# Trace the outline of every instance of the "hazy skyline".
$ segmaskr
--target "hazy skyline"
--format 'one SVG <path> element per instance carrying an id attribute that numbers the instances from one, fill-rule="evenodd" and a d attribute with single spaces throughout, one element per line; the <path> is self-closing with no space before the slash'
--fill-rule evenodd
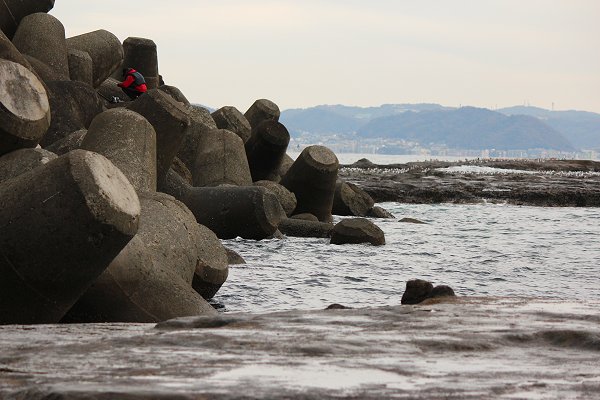
<path id="1" fill-rule="evenodd" d="M 160 71 L 166 83 L 179 87 L 190 101 L 214 107 L 232 105 L 244 112 L 256 98 L 270 98 L 283 109 L 329 104 L 376 106 L 387 103 L 438 103 L 448 106 L 468 105 L 490 108 L 527 104 L 550 109 L 575 109 L 600 112 L 600 52 L 597 45 L 600 37 L 600 3 L 596 0 L 436 0 L 400 1 L 396 0 L 260 1 L 223 0 L 218 2 L 185 0 L 129 2 L 110 0 L 91 2 L 76 0 L 57 0 L 52 13 L 65 25 L 67 37 L 99 29 L 107 29 L 122 40 L 132 36 L 151 38 L 158 45 Z"/>

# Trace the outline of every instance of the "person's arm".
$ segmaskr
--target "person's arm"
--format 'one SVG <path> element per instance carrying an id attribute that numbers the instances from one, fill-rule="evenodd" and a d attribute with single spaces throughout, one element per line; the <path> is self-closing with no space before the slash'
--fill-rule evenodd
<path id="1" fill-rule="evenodd" d="M 131 86 L 135 81 L 134 77 L 130 75 L 128 75 L 126 79 L 122 82 L 117 85 L 120 87 L 127 88 Z"/>

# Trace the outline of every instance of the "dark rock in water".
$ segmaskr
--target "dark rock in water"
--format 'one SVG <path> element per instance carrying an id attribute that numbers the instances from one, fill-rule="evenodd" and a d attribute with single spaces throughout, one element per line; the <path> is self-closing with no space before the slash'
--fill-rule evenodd
<path id="1" fill-rule="evenodd" d="M 198 241 L 199 247 L 198 255 L 199 259 L 196 265 L 192 283 L 192 287 L 205 299 L 210 299 L 215 295 L 227 279 L 229 270 L 228 253 L 217 237 L 211 230 L 204 226 L 199 225 L 200 231 L 200 237 Z"/>
<path id="2" fill-rule="evenodd" d="M 36 148 L 28 148 L 14 151 L 0 157 L 0 184 L 5 181 L 30 171 L 46 164 L 57 157 L 57 155 L 47 150 Z"/>
<path id="3" fill-rule="evenodd" d="M 126 178 L 109 160 L 99 154 L 77 150 L 0 185 L 0 246 L 0 312 L 0 324 L 57 323 L 89 286 L 106 268 L 137 232 L 140 212 L 140 205 L 135 191 Z"/>
<path id="4" fill-rule="evenodd" d="M 72 133 L 57 141 L 45 147 L 45 149 L 54 153 L 60 156 L 65 154 L 73 150 L 81 148 L 81 144 L 84 138 L 87 133 L 87 129 L 82 129 Z"/>
<path id="5" fill-rule="evenodd" d="M 192 174 L 194 185 L 198 187 L 207 186 L 218 186 L 222 184 L 230 184 L 240 186 L 247 186 L 252 184 L 252 180 L 243 142 L 235 133 L 224 129 L 216 129 L 204 133 L 199 138 L 194 167 L 190 170 Z"/>
<path id="6" fill-rule="evenodd" d="M 450 287 L 446 285 L 438 285 L 433 288 L 429 296 L 430 298 L 443 297 L 452 297 L 456 296 L 454 290 Z"/>
<path id="7" fill-rule="evenodd" d="M 379 206 L 374 206 L 367 214 L 368 217 L 376 218 L 391 219 L 395 219 L 396 217 L 388 211 L 383 208 Z"/>
<path id="8" fill-rule="evenodd" d="M 122 71 L 123 68 L 134 68 L 144 76 L 148 90 L 159 88 L 158 58 L 157 53 L 157 47 L 154 41 L 150 39 L 135 37 L 128 37 L 123 43 L 124 58 L 120 69 L 117 69 L 113 75 L 114 78 L 121 79 Z"/>
<path id="9" fill-rule="evenodd" d="M 291 215 L 295 209 L 297 204 L 296 198 L 294 194 L 281 185 L 272 181 L 266 180 L 263 180 L 255 182 L 254 183 L 255 186 L 261 186 L 272 192 L 278 199 L 281 205 L 287 216 Z"/>
<path id="10" fill-rule="evenodd" d="M 186 132 L 177 155 L 181 161 L 185 164 L 190 171 L 194 168 L 197 155 L 201 140 L 209 131 L 218 129 L 209 111 L 202 107 L 191 105 L 187 107 L 187 108 L 190 113 L 190 125 L 186 131 Z"/>
<path id="11" fill-rule="evenodd" d="M 51 124 L 46 134 L 40 142 L 43 148 L 59 140 L 76 131 L 88 128 L 95 117 L 99 114 L 104 111 L 103 102 L 94 89 L 90 86 L 82 82 L 74 81 L 55 81 L 46 83 L 49 89 L 49 96 L 51 112 Z"/>
<path id="12" fill-rule="evenodd" d="M 156 134 L 153 127 L 144 117 L 133 111 L 123 108 L 118 108 L 105 111 L 94 118 L 81 144 L 82 149 L 96 152 L 105 156 L 123 172 L 138 193 L 156 191 L 157 184 L 156 149 Z"/>
<path id="13" fill-rule="evenodd" d="M 0 81 L 2 85 L 0 92 L 0 155 L 22 148 L 35 147 L 47 131 L 50 124 L 51 111 L 46 90 L 38 78 L 29 70 L 20 64 L 10 61 L 0 59 Z"/>
<path id="14" fill-rule="evenodd" d="M 252 106 L 248 109 L 244 115 L 253 130 L 257 126 L 262 122 L 267 120 L 278 121 L 280 116 L 280 112 L 279 108 L 276 104 L 269 100 L 265 99 L 259 99 L 254 102 Z"/>
<path id="15" fill-rule="evenodd" d="M 333 224 L 317 221 L 298 219 L 287 218 L 280 221 L 278 229 L 285 235 L 293 237 L 305 237 L 326 238 L 331 237 L 332 232 L 334 227 Z"/>
<path id="16" fill-rule="evenodd" d="M 120 67 L 124 56 L 123 46 L 118 38 L 113 34 L 105 30 L 98 30 L 91 32 L 73 37 L 67 39 L 67 48 L 74 49 L 86 52 L 90 55 L 93 63 L 93 87 L 97 87 L 109 77 Z"/>
<path id="17" fill-rule="evenodd" d="M 279 177 L 278 170 L 285 154 L 290 140 L 290 135 L 285 126 L 278 122 L 273 120 L 266 120 L 253 128 L 251 136 L 245 145 L 246 153 L 253 181 L 266 180 L 277 180 Z"/>
<path id="18" fill-rule="evenodd" d="M 406 282 L 406 288 L 401 300 L 401 304 L 416 304 L 420 303 L 430 297 L 433 290 L 433 284 L 427 281 L 419 279 L 411 280 Z"/>
<path id="19" fill-rule="evenodd" d="M 319 222 L 319 219 L 315 216 L 313 214 L 307 213 L 302 213 L 300 214 L 296 214 L 290 217 L 292 219 L 304 220 L 311 221 Z"/>
<path id="20" fill-rule="evenodd" d="M 246 264 L 246 262 L 241 255 L 240 255 L 235 251 L 225 246 L 224 247 L 225 249 L 227 254 L 228 264 L 231 265 L 235 265 Z"/>
<path id="21" fill-rule="evenodd" d="M 185 106 L 189 106 L 191 105 L 189 101 L 180 89 L 174 86 L 166 85 L 162 85 L 158 87 L 158 88 L 170 96 L 175 100 L 185 105 Z"/>
<path id="22" fill-rule="evenodd" d="M 350 165 L 352 166 L 350 167 L 363 168 L 375 168 L 378 166 L 366 158 L 363 158 Z"/>
<path id="23" fill-rule="evenodd" d="M 334 303 L 325 308 L 325 310 L 341 310 L 352 309 L 352 307 L 348 307 L 340 304 Z"/>
<path id="24" fill-rule="evenodd" d="M 230 239 L 238 236 L 248 239 L 260 240 L 267 238 L 275 232 L 280 221 L 286 215 L 276 197 L 265 188 L 252 186 L 238 187 L 192 187 L 184 181 L 181 177 L 171 170 L 164 184 L 159 185 L 159 190 L 170 194 L 186 204 L 196 217 L 197 222 L 211 229 L 220 239 Z"/>
<path id="25" fill-rule="evenodd" d="M 343 216 L 353 216 L 366 217 L 374 205 L 374 201 L 367 193 L 354 184 L 338 180 L 336 184 L 335 194 L 332 209 L 332 214 Z"/>
<path id="26" fill-rule="evenodd" d="M 141 96 L 133 102 L 128 104 L 129 109 L 138 113 L 147 119 L 152 125 L 156 132 L 157 164 L 157 181 L 162 182 L 165 178 L 168 171 L 174 159 L 178 152 L 190 123 L 190 111 L 182 104 L 178 102 L 161 90 L 154 89 Z"/>
<path id="27" fill-rule="evenodd" d="M 93 84 L 93 63 L 91 58 L 87 52 L 86 52 L 71 48 L 68 51 L 68 56 L 69 72 L 71 80 L 78 81 L 91 85 Z"/>
<path id="28" fill-rule="evenodd" d="M 332 208 L 339 165 L 338 159 L 332 151 L 323 146 L 310 146 L 305 148 L 292 165 L 286 174 L 281 180 L 281 184 L 296 195 L 297 203 L 296 213 L 310 213 L 314 215 L 322 222 L 330 222 L 332 219 Z"/>
<path id="29" fill-rule="evenodd" d="M 38 13 L 45 13 L 51 10 L 54 5 L 55 0 L 3 0 L 0 6 L 0 29 L 7 37 L 12 39 L 22 19 L 31 14 Z"/>
<path id="30" fill-rule="evenodd" d="M 378 246 L 385 245 L 385 237 L 383 231 L 373 223 L 367 219 L 363 218 L 354 218 L 350 219 L 345 219 L 336 224 L 332 232 L 330 244 L 351 244 L 370 243 L 373 245 Z"/>
<path id="31" fill-rule="evenodd" d="M 235 133 L 240 137 L 245 144 L 250 138 L 252 129 L 247 119 L 237 108 L 230 106 L 225 106 L 213 112 L 211 115 L 214 121 L 219 129 L 226 129 Z"/>
<path id="32" fill-rule="evenodd" d="M 426 224 L 426 223 L 417 219 L 406 217 L 401 219 L 397 222 L 407 223 L 420 224 Z"/>
<path id="33" fill-rule="evenodd" d="M 67 46 L 65 36 L 65 29 L 62 23 L 52 15 L 44 13 L 35 13 L 29 15 L 22 19 L 12 40 L 13 44 L 18 48 L 21 53 L 32 56 L 46 64 L 56 72 L 59 80 L 70 80 Z"/>

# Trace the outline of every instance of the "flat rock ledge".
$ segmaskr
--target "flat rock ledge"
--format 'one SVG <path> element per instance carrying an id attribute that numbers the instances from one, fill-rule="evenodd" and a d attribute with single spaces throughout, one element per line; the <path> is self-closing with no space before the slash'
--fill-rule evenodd
<path id="1" fill-rule="evenodd" d="M 108 324 L 21 326 L 0 326 L 0 398 L 5 399 L 263 399 L 368 399 L 594 398 L 600 390 L 600 373 L 596 367 L 600 350 L 600 302 L 561 302 L 542 299 L 490 298 L 458 298 L 449 302 L 427 301 L 419 305 L 390 306 L 377 308 L 282 312 L 267 314 L 220 314 L 214 317 L 192 317 L 173 320 L 158 324 Z"/>

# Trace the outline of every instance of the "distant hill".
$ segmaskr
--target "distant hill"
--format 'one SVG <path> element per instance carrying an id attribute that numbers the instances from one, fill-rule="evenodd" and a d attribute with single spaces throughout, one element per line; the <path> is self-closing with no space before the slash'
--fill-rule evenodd
<path id="1" fill-rule="evenodd" d="M 340 105 L 324 105 L 303 109 L 292 109 L 283 111 L 280 119 L 294 137 L 302 133 L 323 134 L 353 134 L 359 137 L 376 138 L 401 139 L 418 142 L 423 145 L 436 144 L 445 144 L 450 147 L 470 149 L 521 149 L 538 148 L 571 151 L 579 149 L 600 149 L 600 114 L 580 111 L 551 111 L 540 108 L 516 106 L 495 111 L 472 107 L 452 108 L 434 104 L 388 104 L 378 107 L 359 107 Z"/>
<path id="2" fill-rule="evenodd" d="M 508 115 L 528 115 L 538 118 L 548 125 L 568 138 L 575 147 L 579 148 L 596 149 L 600 149 L 600 114 L 582 111 L 553 111 L 535 107 L 517 106 L 498 110 L 498 112 Z"/>
<path id="3" fill-rule="evenodd" d="M 358 131 L 358 136 L 368 138 L 392 138 L 418 142 L 424 145 L 435 144 L 444 144 L 451 148 L 474 149 L 495 149 L 502 150 L 543 148 L 564 151 L 571 151 L 575 150 L 573 146 L 564 136 L 535 117 L 521 115 L 515 116 L 509 116 L 486 109 L 470 107 L 465 107 L 453 110 L 410 112 L 375 119 L 361 127 Z"/>

